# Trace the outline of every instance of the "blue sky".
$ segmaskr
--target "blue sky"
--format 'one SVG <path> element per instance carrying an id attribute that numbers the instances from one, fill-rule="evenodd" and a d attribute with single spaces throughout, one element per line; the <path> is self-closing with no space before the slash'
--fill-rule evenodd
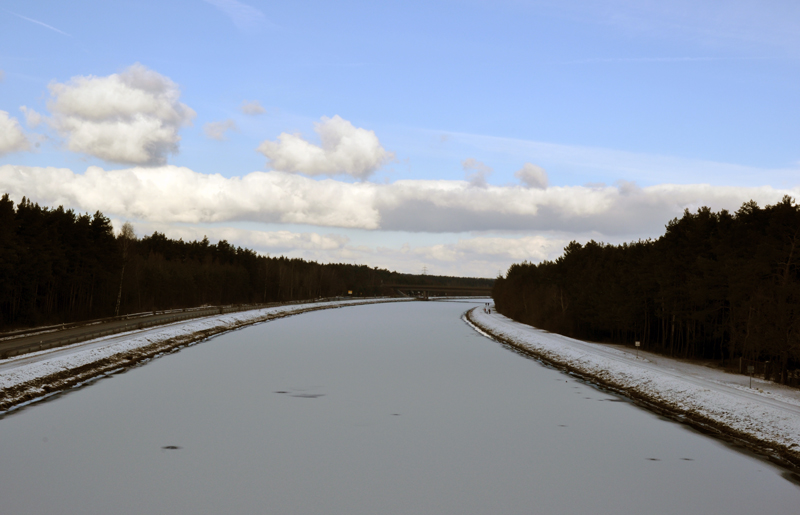
<path id="1" fill-rule="evenodd" d="M 223 0 L 119 2 L 0 1 L 0 117 L 8 137 L 0 142 L 0 189 L 50 205 L 63 204 L 81 211 L 103 210 L 117 224 L 130 219 L 141 236 L 157 229 L 175 237 L 224 239 L 265 252 L 330 261 L 354 261 L 416 273 L 423 266 L 438 274 L 492 275 L 516 261 L 554 258 L 570 239 L 613 241 L 659 236 L 669 218 L 703 205 L 734 210 L 751 197 L 763 204 L 800 191 L 800 103 L 796 98 L 800 67 L 800 4 L 792 2 L 652 1 L 275 2 Z M 162 87 L 140 117 L 129 109 L 145 77 Z M 530 165 L 537 178 L 526 182 L 517 172 Z M 256 101 L 261 108 L 246 114 L 242 103 Z M 119 151 L 138 137 L 149 143 Z"/>

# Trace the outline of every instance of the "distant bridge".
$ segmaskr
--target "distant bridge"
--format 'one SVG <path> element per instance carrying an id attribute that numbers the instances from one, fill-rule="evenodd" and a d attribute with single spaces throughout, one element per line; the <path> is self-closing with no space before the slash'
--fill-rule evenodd
<path id="1" fill-rule="evenodd" d="M 409 284 L 389 284 L 382 287 L 389 288 L 408 294 L 412 294 L 418 297 L 425 298 L 432 296 L 480 296 L 491 297 L 492 286 L 449 286 L 431 285 Z"/>

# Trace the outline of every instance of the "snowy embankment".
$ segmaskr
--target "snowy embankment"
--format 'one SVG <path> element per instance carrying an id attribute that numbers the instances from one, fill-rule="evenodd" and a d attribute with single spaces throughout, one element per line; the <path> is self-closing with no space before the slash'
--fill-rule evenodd
<path id="1" fill-rule="evenodd" d="M 636 400 L 647 406 L 704 430 L 735 441 L 788 466 L 800 467 L 800 391 L 760 380 L 754 381 L 754 389 L 749 389 L 746 376 L 732 374 L 647 353 L 636 354 L 624 348 L 585 342 L 540 330 L 515 321 L 496 313 L 488 314 L 477 308 L 468 313 L 468 320 L 479 329 L 500 340 L 559 368 L 565 369 Z"/>
<path id="2" fill-rule="evenodd" d="M 295 304 L 213 316 L 170 324 L 149 329 L 127 332 L 61 347 L 0 360 L 0 414 L 23 405 L 102 376 L 107 375 L 218 334 L 252 324 L 311 311 L 365 304 L 414 300 L 415 299 L 369 299 Z"/>

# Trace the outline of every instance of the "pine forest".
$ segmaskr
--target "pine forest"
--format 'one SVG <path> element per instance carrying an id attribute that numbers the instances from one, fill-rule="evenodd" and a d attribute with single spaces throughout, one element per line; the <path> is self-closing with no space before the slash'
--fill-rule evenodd
<path id="1" fill-rule="evenodd" d="M 353 264 L 322 264 L 297 258 L 262 256 L 251 250 L 232 246 L 224 240 L 212 245 L 207 239 L 189 242 L 170 239 L 158 232 L 138 239 L 129 223 L 116 236 L 109 220 L 100 212 L 90 215 L 63 209 L 42 207 L 25 198 L 17 205 L 6 194 L 0 200 L 0 328 L 7 329 L 80 321 L 155 310 L 217 305 L 282 302 L 347 295 L 362 296 L 397 294 L 386 285 L 417 285 L 490 287 L 493 279 L 404 274 Z"/>
<path id="2" fill-rule="evenodd" d="M 526 262 L 512 265 L 505 276 L 497 279 L 492 291 L 498 311 L 514 319 L 553 332 L 582 339 L 630 344 L 640 340 L 642 348 L 671 356 L 690 359 L 717 360 L 733 370 L 745 371 L 748 364 L 760 366 L 758 373 L 785 382 L 800 365 L 800 208 L 787 196 L 781 202 L 761 208 L 751 200 L 734 213 L 701 208 L 668 222 L 665 234 L 657 239 L 614 245 L 591 241 L 584 245 L 572 241 L 557 260 L 534 264 Z"/>

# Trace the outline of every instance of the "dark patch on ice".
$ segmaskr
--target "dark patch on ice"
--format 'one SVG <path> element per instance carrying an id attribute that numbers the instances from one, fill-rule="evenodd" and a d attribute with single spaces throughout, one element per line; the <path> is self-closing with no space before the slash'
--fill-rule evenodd
<path id="1" fill-rule="evenodd" d="M 681 458 L 681 460 L 686 461 L 694 461 L 693 459 L 687 458 Z"/>
<path id="2" fill-rule="evenodd" d="M 607 398 L 603 399 L 598 399 L 599 401 L 618 402 L 628 402 L 628 401 L 624 399 L 610 398 Z"/>
<path id="3" fill-rule="evenodd" d="M 660 459 L 654 458 L 647 458 L 648 461 L 660 461 Z"/>
<path id="4" fill-rule="evenodd" d="M 401 414 L 397 413 L 393 413 L 392 416 L 398 416 Z"/>
<path id="5" fill-rule="evenodd" d="M 299 393 L 297 390 L 291 391 L 293 390 L 280 390 L 273 392 L 279 394 L 287 394 L 292 397 L 301 398 L 316 398 L 324 396 L 324 394 L 302 393 L 304 391 L 299 389 Z"/>
<path id="6" fill-rule="evenodd" d="M 559 425 L 559 427 L 569 427 L 566 425 Z"/>
<path id="7" fill-rule="evenodd" d="M 167 446 L 163 446 L 162 449 L 169 450 L 177 450 L 182 448 L 180 446 L 170 445 Z"/>

